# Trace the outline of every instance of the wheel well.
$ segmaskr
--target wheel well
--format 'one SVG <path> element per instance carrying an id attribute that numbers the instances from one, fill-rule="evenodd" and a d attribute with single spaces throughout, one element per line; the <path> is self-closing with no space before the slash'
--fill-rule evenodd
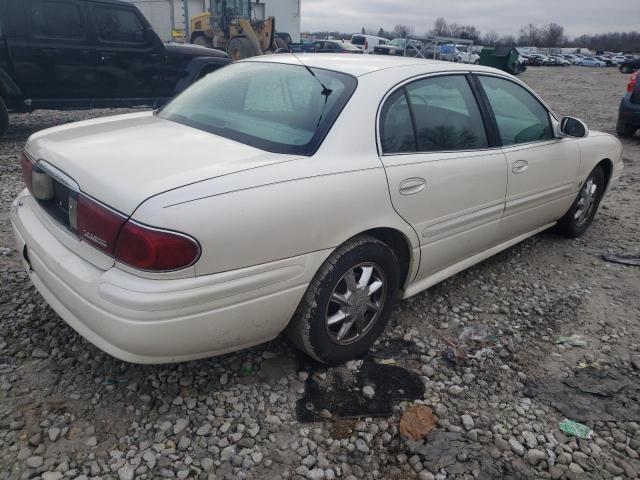
<path id="1" fill-rule="evenodd" d="M 605 188 L 608 188 L 609 182 L 611 178 L 613 170 L 613 164 L 610 159 L 604 159 L 598 163 L 597 167 L 602 167 L 603 170 L 605 175 Z"/>
<path id="2" fill-rule="evenodd" d="M 407 238 L 400 231 L 390 228 L 374 228 L 361 233 L 363 234 L 371 236 L 383 242 L 393 249 L 400 263 L 400 268 L 401 272 L 400 279 L 400 288 L 403 289 L 405 287 L 408 277 L 410 267 L 411 251 L 410 244 Z"/>

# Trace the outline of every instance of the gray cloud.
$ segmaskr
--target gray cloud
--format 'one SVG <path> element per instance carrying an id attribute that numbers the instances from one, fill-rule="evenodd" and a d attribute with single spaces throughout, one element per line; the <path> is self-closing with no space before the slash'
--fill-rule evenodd
<path id="1" fill-rule="evenodd" d="M 450 23 L 475 25 L 483 34 L 493 29 L 501 34 L 516 34 L 523 25 L 530 23 L 541 25 L 553 21 L 564 26 L 566 34 L 572 37 L 587 33 L 603 33 L 611 31 L 630 31 L 640 29 L 640 0 L 531 0 L 527 2 L 512 0 L 322 0 L 302 0 L 302 29 L 306 31 L 333 30 L 348 32 L 359 31 L 362 27 L 376 29 L 380 27 L 391 30 L 396 23 L 408 24 L 414 26 L 416 34 L 423 34 L 432 28 L 436 17 L 444 17 Z"/>

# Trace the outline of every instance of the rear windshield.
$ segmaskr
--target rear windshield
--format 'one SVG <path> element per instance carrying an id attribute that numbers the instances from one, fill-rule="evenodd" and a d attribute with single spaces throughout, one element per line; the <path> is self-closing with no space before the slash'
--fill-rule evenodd
<path id="1" fill-rule="evenodd" d="M 311 68 L 311 72 L 302 65 L 294 65 L 260 62 L 239 62 L 213 72 L 184 91 L 159 111 L 158 116 L 246 144 L 264 150 L 277 153 L 312 155 L 319 146 L 355 89 L 358 82 L 354 77 L 333 71 Z"/>
<path id="2" fill-rule="evenodd" d="M 365 45 L 366 41 L 366 38 L 363 36 L 352 36 L 351 43 L 355 45 Z"/>

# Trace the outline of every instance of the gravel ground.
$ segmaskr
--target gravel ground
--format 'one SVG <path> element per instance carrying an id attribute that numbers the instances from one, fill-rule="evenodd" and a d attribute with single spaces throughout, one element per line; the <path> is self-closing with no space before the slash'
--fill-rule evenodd
<path id="1" fill-rule="evenodd" d="M 600 258 L 603 252 L 637 253 L 640 228 L 640 137 L 624 141 L 626 170 L 618 185 L 606 198 L 592 228 L 581 239 L 567 240 L 550 233 L 540 234 L 398 305 L 391 326 L 369 359 L 328 370 L 299 357 L 284 338 L 235 354 L 180 365 L 138 366 L 115 360 L 89 344 L 56 316 L 30 284 L 15 252 L 8 216 L 10 202 L 20 188 L 19 153 L 28 135 L 45 127 L 117 112 L 97 110 L 82 112 L 43 112 L 12 116 L 12 128 L 0 144 L 0 286 L 0 478 L 81 479 L 186 478 L 431 479 L 637 478 L 640 471 L 640 277 L 638 267 L 609 263 Z M 619 100 L 629 79 L 614 69 L 532 68 L 520 77 L 540 93 L 558 113 L 579 116 L 593 128 L 613 133 Z M 407 406 L 419 404 L 431 407 L 439 421 L 425 442 L 408 442 L 399 435 L 399 421 Z M 568 437 L 558 427 L 565 416 L 581 419 L 595 431 L 591 440 Z M 472 325 L 481 340 L 466 342 L 467 359 L 455 348 L 461 332 Z M 581 335 L 587 346 L 556 345 L 558 335 Z"/>

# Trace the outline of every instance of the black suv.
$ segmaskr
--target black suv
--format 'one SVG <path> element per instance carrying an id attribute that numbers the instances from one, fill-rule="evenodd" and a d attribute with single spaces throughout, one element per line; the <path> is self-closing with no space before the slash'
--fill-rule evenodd
<path id="1" fill-rule="evenodd" d="M 225 52 L 198 46 L 163 43 L 137 8 L 130 3 L 116 0 L 0 0 L 0 136 L 7 130 L 10 112 L 28 112 L 38 108 L 63 109 L 149 106 L 159 106 L 205 74 L 230 63 Z"/>

